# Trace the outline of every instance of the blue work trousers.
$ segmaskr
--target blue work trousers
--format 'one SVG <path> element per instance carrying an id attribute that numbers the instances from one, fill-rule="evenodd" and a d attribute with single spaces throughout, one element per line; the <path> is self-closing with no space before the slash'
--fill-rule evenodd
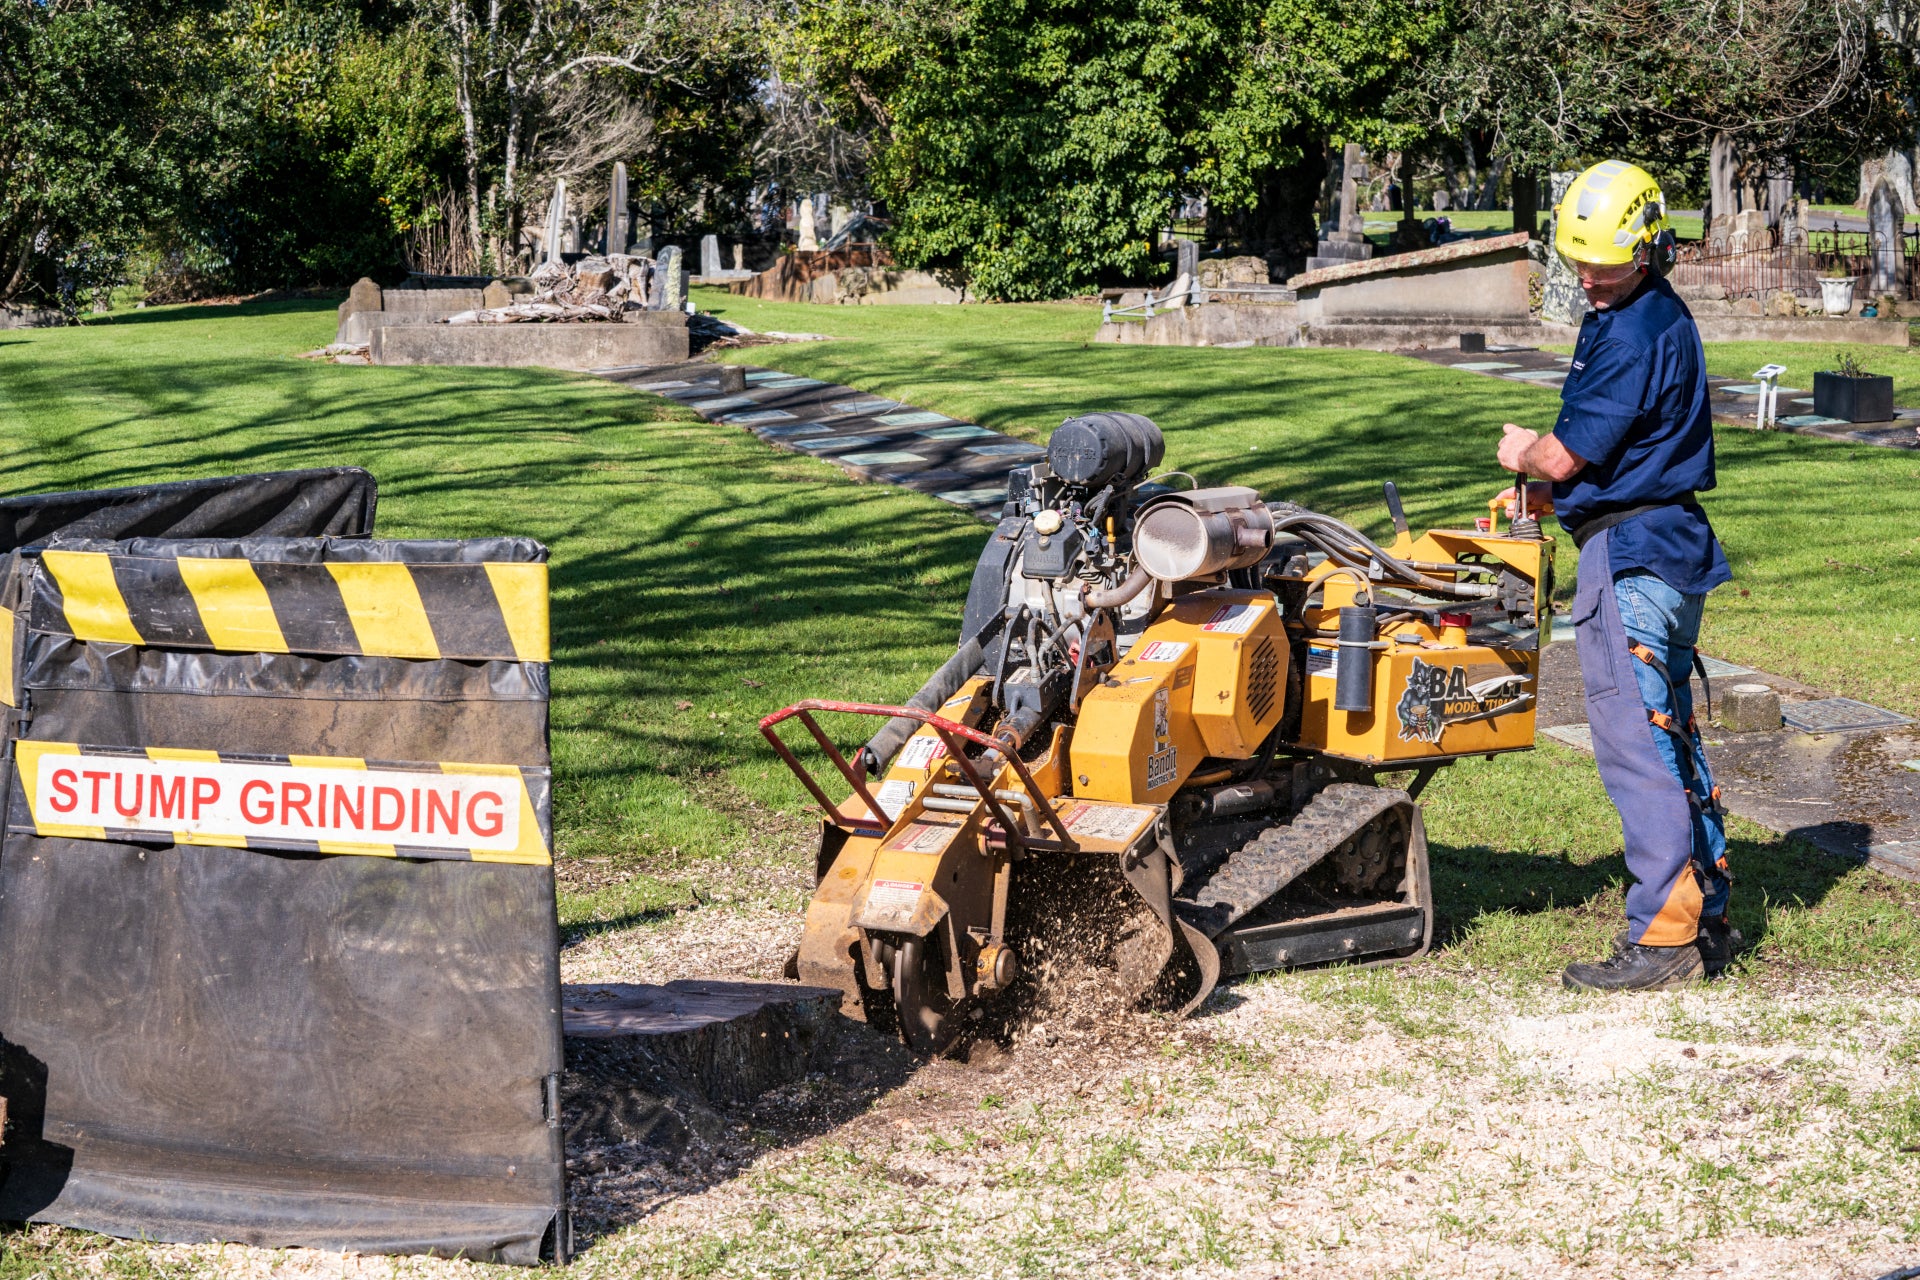
<path id="1" fill-rule="evenodd" d="M 1651 945 L 1686 945 L 1695 942 L 1700 918 L 1724 916 L 1729 893 L 1724 826 L 1709 768 L 1694 719 L 1690 679 L 1705 596 L 1681 593 L 1650 572 L 1635 569 L 1613 574 L 1608 555 L 1608 529 L 1582 548 L 1573 614 L 1595 756 L 1604 786 L 1621 816 L 1626 863 L 1632 882 L 1626 896 L 1630 940 Z"/>

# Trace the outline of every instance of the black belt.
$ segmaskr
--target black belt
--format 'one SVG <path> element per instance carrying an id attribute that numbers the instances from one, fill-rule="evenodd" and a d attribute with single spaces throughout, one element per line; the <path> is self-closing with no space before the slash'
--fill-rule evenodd
<path id="1" fill-rule="evenodd" d="M 1607 529 L 1643 514 L 1671 506 L 1686 506 L 1695 505 L 1695 494 L 1689 493 L 1677 498 L 1615 510 L 1591 517 L 1581 523 L 1578 528 L 1570 531 L 1577 549 L 1583 549 L 1591 538 Z"/>

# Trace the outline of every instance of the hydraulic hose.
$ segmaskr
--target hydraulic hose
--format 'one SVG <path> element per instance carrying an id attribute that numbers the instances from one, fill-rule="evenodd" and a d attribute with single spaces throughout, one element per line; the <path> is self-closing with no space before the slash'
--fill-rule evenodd
<path id="1" fill-rule="evenodd" d="M 1006 623 L 1006 614 L 997 612 L 944 663 L 908 701 L 907 706 L 935 712 L 978 671 L 983 661 L 985 647 Z M 917 721 L 903 716 L 889 719 L 861 750 L 856 760 L 870 776 L 877 776 L 919 726 Z"/>
<path id="2" fill-rule="evenodd" d="M 1320 550 L 1340 566 L 1369 574 L 1375 565 L 1396 582 L 1435 595 L 1463 599 L 1487 598 L 1498 594 L 1495 585 L 1451 582 L 1430 576 L 1385 551 L 1359 531 L 1333 518 L 1288 504 L 1280 504 L 1276 510 L 1275 531 L 1289 530 Z"/>

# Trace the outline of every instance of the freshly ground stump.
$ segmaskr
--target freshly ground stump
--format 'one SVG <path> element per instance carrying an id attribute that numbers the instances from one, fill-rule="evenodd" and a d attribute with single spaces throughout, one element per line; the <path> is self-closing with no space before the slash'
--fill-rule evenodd
<path id="1" fill-rule="evenodd" d="M 689 1130 L 710 1138 L 722 1123 L 714 1108 L 745 1102 L 820 1069 L 831 1056 L 840 1016 L 840 991 L 792 984 L 682 979 L 661 986 L 637 984 L 569 985 L 563 995 L 566 1070 L 562 1089 L 568 1144 L 640 1142 L 670 1148 L 685 1143 Z"/>
<path id="2" fill-rule="evenodd" d="M 1779 694 L 1764 684 L 1744 683 L 1732 686 L 1722 697 L 1719 704 L 1720 720 L 1723 727 L 1732 732 L 1771 732 L 1781 728 L 1782 716 Z"/>

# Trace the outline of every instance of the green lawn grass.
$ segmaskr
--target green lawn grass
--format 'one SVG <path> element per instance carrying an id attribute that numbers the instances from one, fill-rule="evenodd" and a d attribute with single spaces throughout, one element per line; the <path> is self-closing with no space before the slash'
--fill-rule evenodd
<path id="1" fill-rule="evenodd" d="M 563 883 L 562 920 L 572 930 L 656 927 L 669 907 L 770 860 L 802 867 L 800 795 L 753 730 L 758 715 L 803 696 L 904 697 L 950 647 L 983 525 L 956 509 L 906 491 L 854 483 L 823 462 L 770 451 L 748 434 L 588 377 L 522 370 L 342 368 L 293 358 L 331 335 L 331 307 L 292 304 L 163 310 L 74 330 L 0 335 L 0 472 L 10 493 L 344 462 L 372 468 L 383 485 L 379 531 L 388 536 L 536 535 L 553 547 L 555 816 Z M 1168 431 L 1169 463 L 1383 527 L 1378 480 L 1397 478 L 1419 523 L 1464 521 L 1500 481 L 1489 454 L 1503 418 L 1545 423 L 1553 397 L 1525 387 L 1371 353 L 1090 347 L 1094 309 L 1082 306 L 833 309 L 766 306 L 702 295 L 702 302 L 759 328 L 832 331 L 842 340 L 735 352 L 731 357 L 826 376 L 1040 438 L 1065 415 L 1097 407 L 1146 411 Z M 1426 1048 L 1406 1062 L 1477 1059 L 1507 1000 L 1549 1000 L 1554 969 L 1600 949 L 1618 924 L 1622 887 L 1618 823 L 1587 758 L 1548 743 L 1540 750 L 1446 770 L 1426 793 L 1443 947 L 1432 961 L 1396 975 L 1355 971 L 1275 977 L 1354 1035 L 1372 1024 Z M 1881 609 L 1919 633 L 1888 582 L 1907 566 L 1888 527 L 1913 535 L 1912 461 L 1886 452 L 1735 432 L 1723 437 L 1728 482 L 1714 507 L 1753 594 L 1715 600 L 1713 641 L 1729 656 L 1772 655 L 1866 692 L 1881 689 L 1859 652 Z M 1920 976 L 1920 914 L 1913 890 L 1736 821 L 1736 920 L 1758 947 L 1733 987 L 1804 980 L 1844 985 Z M 0 1242 L 0 1275 L 205 1274 L 211 1255 L 163 1265 L 144 1246 L 46 1232 Z M 730 1259 L 727 1229 L 697 1235 L 660 1272 L 738 1274 L 779 1253 L 794 1233 L 770 1217 L 759 1254 Z M 626 1274 L 668 1244 L 640 1227 L 588 1253 L 583 1273 Z M 868 1214 L 893 1184 L 830 1181 L 845 1159 L 828 1145 L 818 1157 L 828 1199 Z M 1851 574 L 1798 571 L 1819 556 L 1878 557 Z M 1867 487 L 1873 503 L 1828 500 Z"/>

